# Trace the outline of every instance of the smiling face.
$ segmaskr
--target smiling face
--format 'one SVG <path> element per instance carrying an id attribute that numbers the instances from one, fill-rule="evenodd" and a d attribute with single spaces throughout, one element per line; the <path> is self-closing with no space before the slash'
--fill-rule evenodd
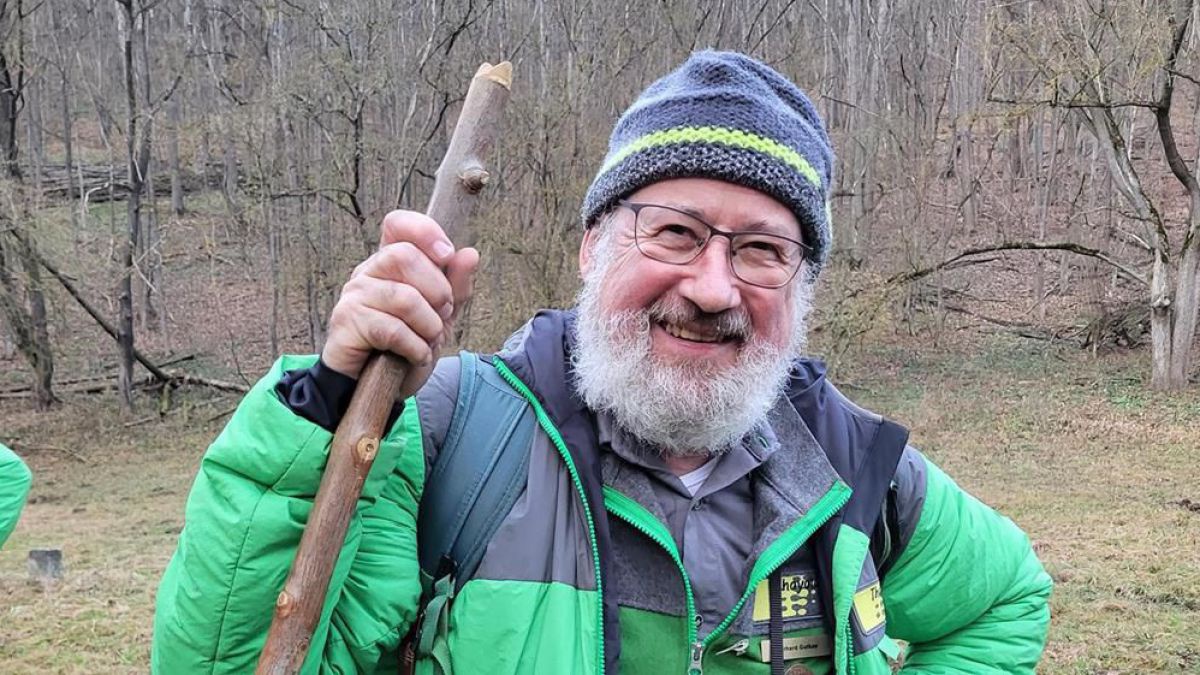
<path id="1" fill-rule="evenodd" d="M 772 290 L 744 283 L 733 274 L 729 261 L 729 240 L 715 236 L 697 259 L 683 266 L 654 261 L 639 252 L 634 239 L 634 212 L 621 207 L 603 227 L 612 229 L 614 251 L 600 290 L 601 308 L 607 313 L 650 310 L 655 320 L 651 328 L 652 352 L 662 360 L 679 363 L 699 359 L 723 366 L 732 366 L 750 334 L 769 345 L 780 346 L 788 344 L 792 325 L 791 296 L 795 291 L 795 284 Z M 801 228 L 790 210 L 770 197 L 750 188 L 711 179 L 688 178 L 663 181 L 646 186 L 632 195 L 629 202 L 669 206 L 693 214 L 725 231 L 767 231 L 798 240 Z M 587 232 L 580 253 L 580 263 L 584 276 L 593 265 L 598 233 L 595 227 Z"/>
<path id="2" fill-rule="evenodd" d="M 804 341 L 804 321 L 812 285 L 800 275 L 783 288 L 767 289 L 740 280 L 731 270 L 728 238 L 714 236 L 695 261 L 678 266 L 648 258 L 635 246 L 635 213 L 624 206 L 586 234 L 579 254 L 584 283 L 580 296 L 576 367 L 580 391 L 593 409 L 610 411 L 621 426 L 673 455 L 684 456 L 720 452 L 760 421 L 781 391 L 789 365 Z M 691 213 L 725 232 L 758 231 L 800 239 L 800 227 L 791 211 L 767 195 L 745 187 L 714 180 L 693 178 L 652 183 L 630 196 L 629 202 L 667 206 Z"/>

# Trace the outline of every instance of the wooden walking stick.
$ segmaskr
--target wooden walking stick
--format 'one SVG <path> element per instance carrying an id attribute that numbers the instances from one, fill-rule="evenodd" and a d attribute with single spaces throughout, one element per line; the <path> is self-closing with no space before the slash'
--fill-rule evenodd
<path id="1" fill-rule="evenodd" d="M 290 572 L 275 607 L 271 626 L 255 673 L 262 675 L 292 675 L 302 667 L 324 603 L 333 570 L 344 541 L 348 524 L 377 451 L 392 404 L 408 369 L 408 364 L 395 354 L 376 352 L 367 361 L 346 414 L 341 421 L 332 440 L 328 461 Z M 500 118 L 511 87 L 511 63 L 505 62 L 495 65 L 484 63 L 473 77 L 445 157 L 437 172 L 434 189 L 426 213 L 441 225 L 452 241 L 459 239 L 478 192 L 486 185 L 489 176 L 482 161 L 497 136 Z"/>

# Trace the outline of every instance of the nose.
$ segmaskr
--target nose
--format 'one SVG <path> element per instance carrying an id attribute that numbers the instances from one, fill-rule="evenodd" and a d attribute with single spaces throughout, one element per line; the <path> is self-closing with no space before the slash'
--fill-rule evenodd
<path id="1" fill-rule="evenodd" d="M 707 245 L 699 257 L 691 262 L 687 267 L 689 274 L 680 286 L 681 295 L 692 302 L 702 311 L 716 313 L 741 305 L 740 291 L 737 278 L 733 276 L 729 260 L 728 241 L 721 237 L 714 237 Z"/>

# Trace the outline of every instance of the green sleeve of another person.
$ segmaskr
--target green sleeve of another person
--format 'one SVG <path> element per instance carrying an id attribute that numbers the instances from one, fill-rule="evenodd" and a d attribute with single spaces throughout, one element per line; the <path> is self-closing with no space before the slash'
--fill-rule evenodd
<path id="1" fill-rule="evenodd" d="M 0 547 L 4 544 L 16 525 L 30 489 L 31 481 L 31 472 L 21 459 L 10 449 L 0 443 Z"/>
<path id="2" fill-rule="evenodd" d="M 888 614 L 888 634 L 911 643 L 902 673 L 937 675 L 1033 674 L 1043 651 L 1050 618 L 1048 603 L 1052 583 L 1032 549 L 1029 539 L 1019 527 L 961 489 L 941 470 L 928 460 L 925 502 L 913 536 L 883 583 L 883 595 Z"/>
<path id="3" fill-rule="evenodd" d="M 158 591 L 152 648 L 152 672 L 166 674 L 252 672 L 265 640 L 276 598 L 290 567 L 325 465 L 332 434 L 293 413 L 273 392 L 284 371 L 311 366 L 315 357 L 284 357 L 247 395 L 224 430 L 204 455 L 185 509 L 185 525 Z M 415 403 L 410 400 L 401 418 L 383 440 L 353 516 L 330 585 L 324 609 L 302 673 L 394 671 L 396 647 L 415 615 L 420 591 L 416 550 L 416 514 L 424 478 L 424 459 Z"/>

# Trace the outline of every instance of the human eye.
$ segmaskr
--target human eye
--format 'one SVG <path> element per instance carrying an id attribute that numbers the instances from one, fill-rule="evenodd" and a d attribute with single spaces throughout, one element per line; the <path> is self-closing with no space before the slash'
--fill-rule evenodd
<path id="1" fill-rule="evenodd" d="M 703 226 L 683 214 L 663 208 L 643 208 L 641 228 L 645 236 L 654 240 L 661 245 L 681 248 L 698 246 L 704 241 L 704 235 Z"/>
<path id="2" fill-rule="evenodd" d="M 767 235 L 750 235 L 740 237 L 736 247 L 736 254 L 753 262 L 761 264 L 780 265 L 789 265 L 793 256 L 789 248 L 790 242 Z"/>

